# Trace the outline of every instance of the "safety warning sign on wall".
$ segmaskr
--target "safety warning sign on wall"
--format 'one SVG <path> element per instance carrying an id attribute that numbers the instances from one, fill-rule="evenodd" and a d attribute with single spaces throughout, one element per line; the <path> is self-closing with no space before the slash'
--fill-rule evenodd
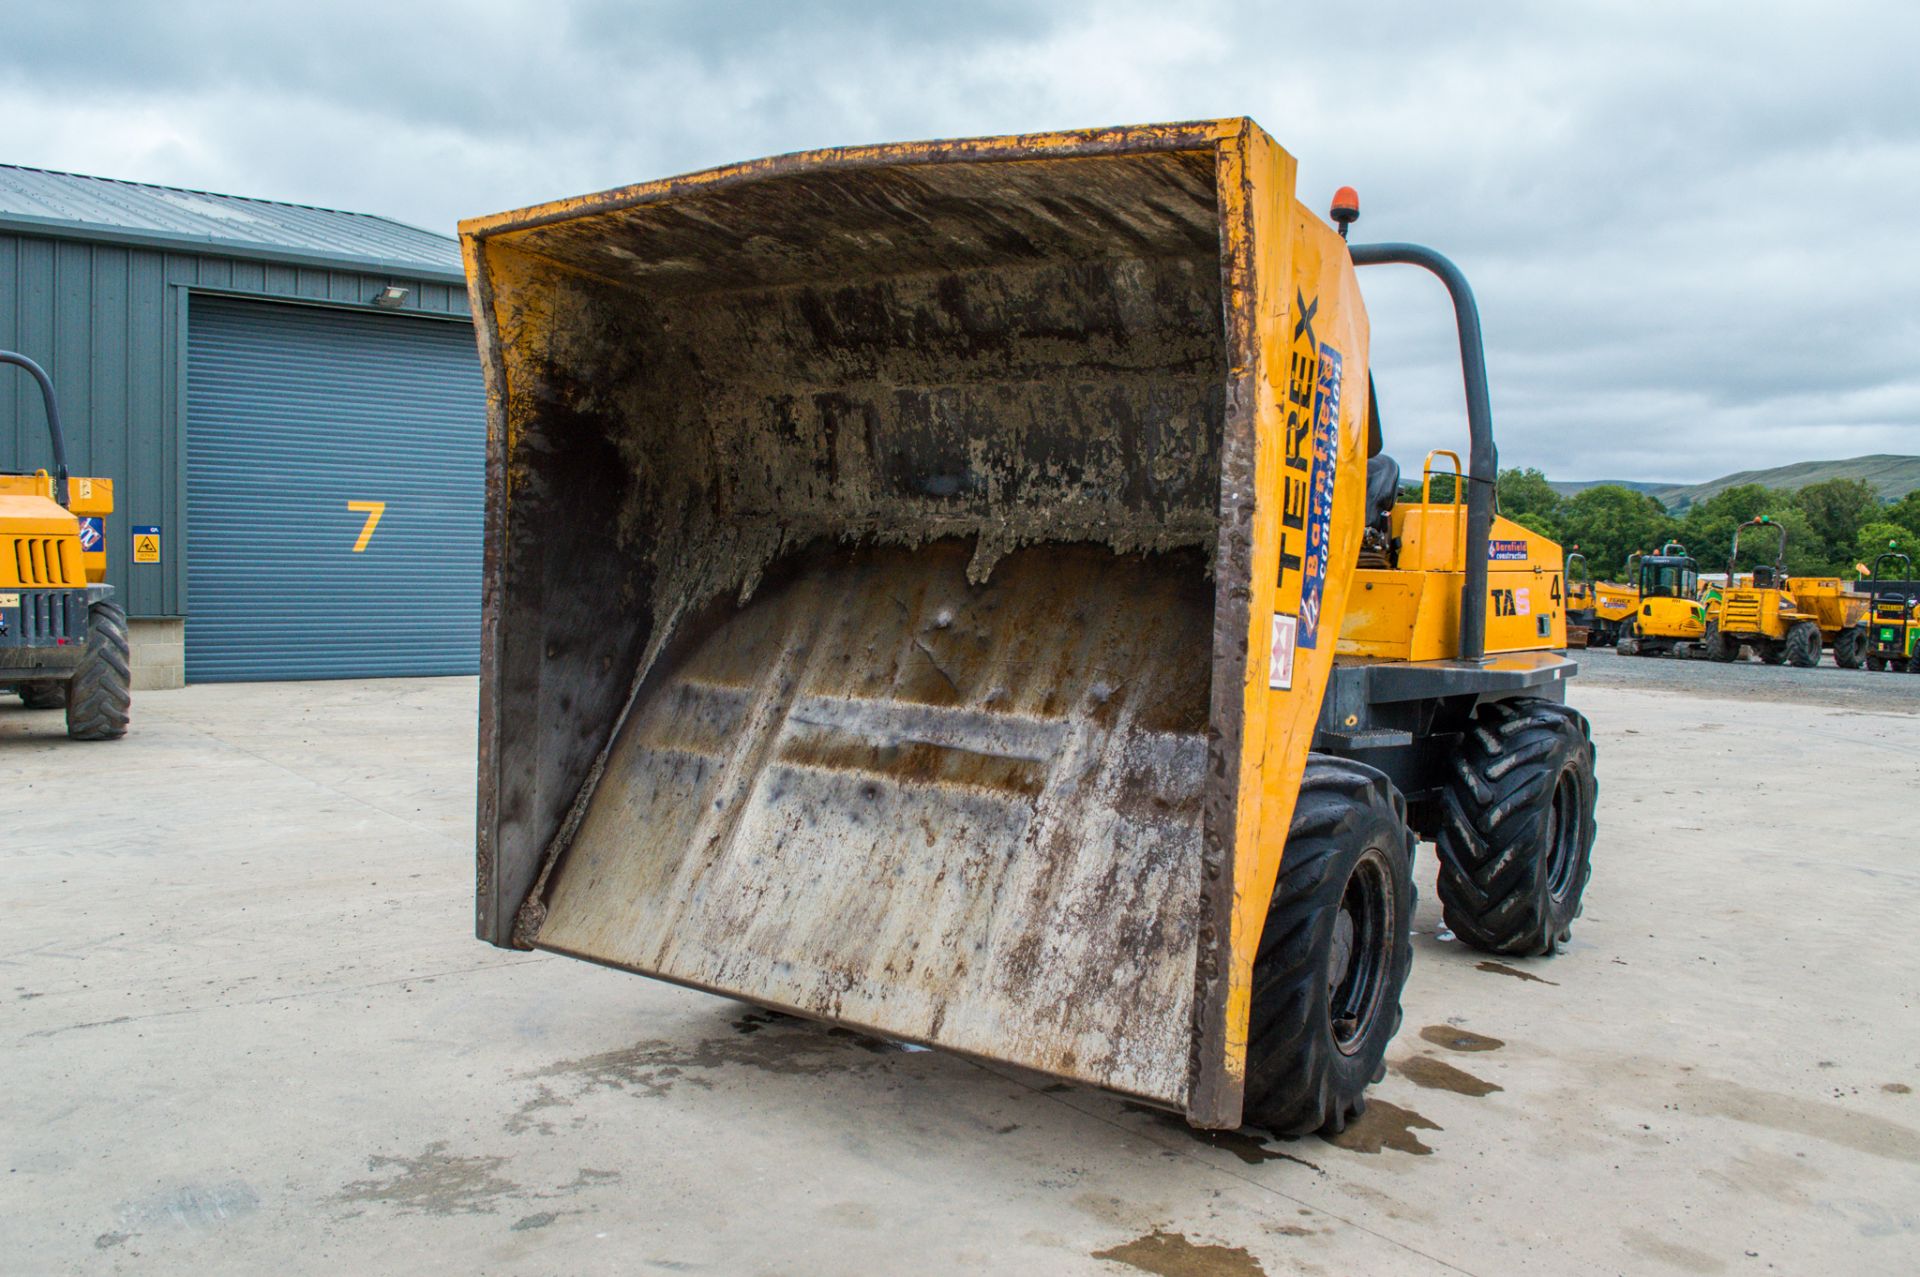
<path id="1" fill-rule="evenodd" d="M 161 559 L 161 529 L 158 525 L 134 526 L 132 532 L 132 560 L 136 563 L 159 563 Z"/>

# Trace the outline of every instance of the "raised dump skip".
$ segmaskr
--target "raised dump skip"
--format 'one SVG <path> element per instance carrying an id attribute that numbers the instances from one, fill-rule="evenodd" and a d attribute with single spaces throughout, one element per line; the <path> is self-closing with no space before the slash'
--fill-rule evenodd
<path id="1" fill-rule="evenodd" d="M 1187 1103 L 1228 907 L 1217 888 L 1232 840 L 1248 591 L 1218 585 L 1216 555 L 1246 577 L 1251 418 L 1238 451 L 1222 447 L 1248 360 L 1222 287 L 1248 259 L 1223 246 L 1221 130 L 1198 127 L 1043 145 L 837 153 L 750 165 L 464 226 L 496 411 L 482 730 L 480 932 L 488 940 L 536 945 L 880 1032 L 989 1056 L 1177 1104 Z"/>

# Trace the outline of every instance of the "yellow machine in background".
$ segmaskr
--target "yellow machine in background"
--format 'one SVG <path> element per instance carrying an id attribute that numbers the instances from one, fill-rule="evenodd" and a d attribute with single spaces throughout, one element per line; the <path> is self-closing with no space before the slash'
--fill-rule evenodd
<path id="1" fill-rule="evenodd" d="M 1864 658 L 1867 668 L 1874 671 L 1893 670 L 1920 674 L 1920 602 L 1910 593 L 1914 567 L 1910 556 L 1893 549 L 1891 542 L 1889 550 L 1876 557 L 1866 578 L 1860 583 L 1866 595 L 1867 618 L 1866 623 L 1867 641 Z M 1897 565 L 1900 575 L 1889 579 L 1885 569 Z M 1889 585 L 1890 579 L 1900 584 Z"/>
<path id="2" fill-rule="evenodd" d="M 1708 658 L 1727 663 L 1737 658 L 1743 645 L 1751 649 L 1760 660 L 1771 665 L 1786 663 L 1802 668 L 1818 665 L 1822 650 L 1822 632 L 1816 615 L 1800 610 L 1788 588 L 1785 561 L 1787 531 L 1764 514 L 1735 528 L 1728 563 L 1728 580 L 1709 613 L 1705 647 Z M 1757 566 L 1744 579 L 1736 571 L 1741 536 L 1750 529 L 1762 529 L 1778 533 L 1773 564 Z"/>
<path id="3" fill-rule="evenodd" d="M 1611 646 L 1616 644 L 1622 632 L 1632 620 L 1639 607 L 1638 564 L 1643 554 L 1637 551 L 1629 555 L 1626 564 L 1626 583 L 1600 580 L 1593 583 L 1593 618 L 1589 625 L 1589 646 Z"/>
<path id="4" fill-rule="evenodd" d="M 1587 647 L 1592 639 L 1592 631 L 1595 623 L 1594 586 L 1585 557 L 1576 546 L 1565 555 L 1565 576 L 1567 647 L 1571 649 Z"/>
<path id="5" fill-rule="evenodd" d="M 1835 577 L 1792 577 L 1786 585 L 1796 611 L 1810 618 L 1818 626 L 1823 641 L 1831 652 L 1837 667 L 1856 669 L 1863 667 L 1869 643 L 1866 626 L 1867 600 L 1849 587 L 1850 583 Z"/>
<path id="6" fill-rule="evenodd" d="M 1623 655 L 1690 654 L 1692 647 L 1704 640 L 1707 630 L 1705 607 L 1698 601 L 1698 565 L 1678 542 L 1668 542 L 1659 553 L 1639 556 L 1637 584 L 1638 601 L 1633 616 L 1623 624 L 1615 647 Z"/>
<path id="7" fill-rule="evenodd" d="M 1383 1070 L 1411 957 L 1412 845 L 1436 841 L 1445 916 L 1463 941 L 1497 953 L 1549 954 L 1568 936 L 1590 868 L 1595 780 L 1586 721 L 1568 706 L 1559 548 L 1494 514 L 1495 454 L 1476 310 L 1458 268 L 1428 248 L 1345 243 L 1358 200 L 1336 196 L 1337 232 L 1294 198 L 1295 160 L 1249 120 L 828 150 L 764 160 L 468 221 L 461 230 L 490 401 L 489 531 L 481 688 L 478 934 L 495 945 L 543 949 L 1134 1095 L 1209 1127 L 1340 1130 Z M 1429 269 L 1449 287 L 1459 326 L 1472 441 L 1463 500 L 1404 502 L 1370 402 L 1368 327 L 1355 269 L 1392 262 Z"/>
<path id="8" fill-rule="evenodd" d="M 0 364 L 21 368 L 40 385 L 55 468 L 23 474 L 0 474 L 0 687 L 16 691 L 29 709 L 65 708 L 68 735 L 77 740 L 114 739 L 126 733 L 130 703 L 130 656 L 126 617 L 104 581 L 106 562 L 103 520 L 114 509 L 111 480 L 69 475 L 62 427 L 50 377 L 35 361 L 14 352 L 0 350 Z"/>

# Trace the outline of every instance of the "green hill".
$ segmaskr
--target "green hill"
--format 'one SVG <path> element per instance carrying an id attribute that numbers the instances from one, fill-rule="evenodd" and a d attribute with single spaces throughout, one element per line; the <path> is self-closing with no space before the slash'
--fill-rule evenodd
<path id="1" fill-rule="evenodd" d="M 1751 483 L 1788 491 L 1831 479 L 1860 479 L 1872 484 L 1883 500 L 1893 501 L 1920 487 L 1920 456 L 1878 454 L 1849 459 L 1801 462 L 1769 469 L 1742 471 L 1697 484 L 1604 480 L 1552 482 L 1551 486 L 1564 496 L 1608 482 L 1649 494 L 1676 512 L 1730 487 Z"/>

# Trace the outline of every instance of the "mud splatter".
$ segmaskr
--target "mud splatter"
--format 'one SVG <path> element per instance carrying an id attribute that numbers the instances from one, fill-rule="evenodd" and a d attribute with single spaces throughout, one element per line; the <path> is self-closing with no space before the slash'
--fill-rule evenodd
<path id="1" fill-rule="evenodd" d="M 494 1212 L 499 1198 L 520 1193 L 520 1186 L 496 1174 L 508 1159 L 501 1156 L 449 1157 L 446 1141 L 435 1141 L 415 1157 L 371 1156 L 368 1161 L 369 1172 L 389 1171 L 385 1177 L 350 1182 L 335 1195 L 335 1201 L 384 1203 L 403 1213 L 445 1216 Z"/>
<path id="2" fill-rule="evenodd" d="M 1397 1072 L 1419 1087 L 1446 1091 L 1477 1098 L 1502 1091 L 1503 1087 L 1479 1078 L 1444 1061 L 1430 1056 L 1416 1056 L 1400 1062 L 1394 1066 Z"/>
<path id="3" fill-rule="evenodd" d="M 1180 1233 L 1156 1230 L 1117 1247 L 1092 1253 L 1092 1258 L 1112 1261 L 1163 1277 L 1266 1277 L 1266 1269 L 1244 1248 L 1210 1244 L 1196 1244 Z"/>
<path id="4" fill-rule="evenodd" d="M 1491 960 L 1477 962 L 1476 967 L 1479 971 L 1505 975 L 1525 981 L 1558 987 L 1558 982 L 1550 981 L 1521 969 Z"/>
<path id="5" fill-rule="evenodd" d="M 1911 1088 L 1908 1084 L 1897 1082 L 1889 1082 L 1882 1085 L 1880 1089 L 1884 1092 L 1892 1094 L 1902 1095 L 1911 1094 Z"/>
<path id="6" fill-rule="evenodd" d="M 1271 1142 L 1245 1129 L 1234 1131 L 1200 1130 L 1191 1126 L 1180 1116 L 1137 1102 L 1127 1101 L 1122 1104 L 1123 1109 L 1147 1117 L 1157 1124 L 1201 1143 L 1230 1152 L 1246 1164 L 1255 1165 L 1277 1160 L 1290 1161 L 1324 1175 L 1320 1167 L 1306 1159 L 1273 1147 Z"/>
<path id="7" fill-rule="evenodd" d="M 1450 1025 L 1430 1025 L 1421 1029 L 1419 1036 L 1425 1041 L 1452 1051 L 1471 1053 L 1500 1049 L 1506 1045 L 1504 1041 Z"/>
<path id="8" fill-rule="evenodd" d="M 545 1109 L 571 1107 L 571 1101 L 560 1097 L 550 1087 L 542 1084 L 535 1095 L 522 1103 L 503 1125 L 503 1129 L 510 1134 L 520 1134 L 532 1128 L 542 1134 L 553 1134 L 554 1128 L 550 1121 L 537 1118 L 533 1115 Z"/>
<path id="9" fill-rule="evenodd" d="M 1354 1152 L 1377 1154 L 1387 1149 L 1419 1156 L 1430 1155 L 1434 1150 L 1422 1142 L 1414 1131 L 1440 1131 L 1444 1129 L 1418 1113 L 1379 1099 L 1370 1099 L 1364 1114 L 1344 1131 L 1336 1135 L 1321 1137 L 1336 1146 Z"/>
<path id="10" fill-rule="evenodd" d="M 97 1249 L 104 1250 L 119 1246 L 128 1240 L 133 1234 L 115 1231 L 100 1234 L 95 1239 L 94 1244 Z"/>
<path id="11" fill-rule="evenodd" d="M 554 1212 L 539 1212 L 534 1214 L 523 1217 L 510 1226 L 510 1231 L 527 1231 L 546 1227 L 557 1221 L 558 1215 Z"/>

